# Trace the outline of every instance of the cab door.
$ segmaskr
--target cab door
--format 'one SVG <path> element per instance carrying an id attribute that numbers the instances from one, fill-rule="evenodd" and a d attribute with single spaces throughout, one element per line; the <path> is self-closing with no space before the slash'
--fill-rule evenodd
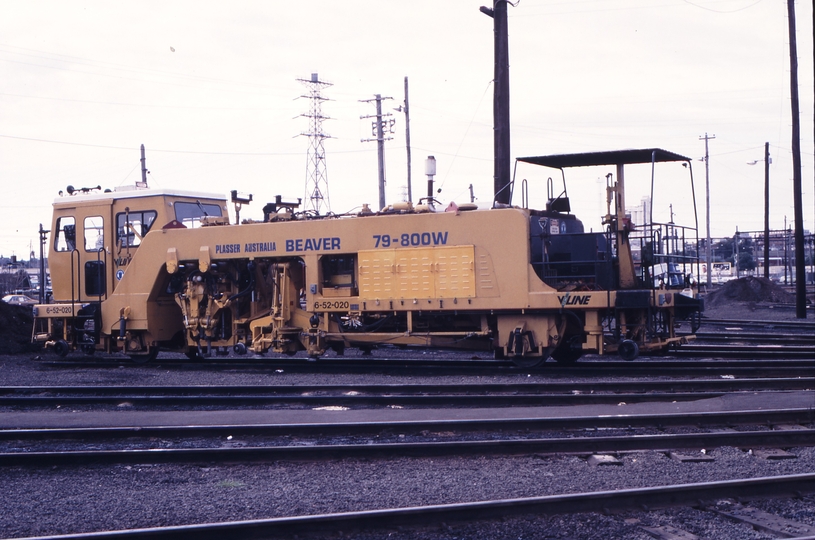
<path id="1" fill-rule="evenodd" d="M 77 248 L 77 227 L 76 208 L 64 208 L 55 214 L 52 228 L 53 232 L 48 261 L 54 299 L 58 302 L 63 301 L 74 301 L 78 299 L 79 289 L 80 258 L 81 254 Z"/>
<path id="2" fill-rule="evenodd" d="M 83 219 L 82 228 L 83 235 L 82 240 L 83 247 L 82 252 L 83 257 L 82 268 L 82 292 L 83 299 L 101 301 L 107 298 L 109 277 L 109 256 L 110 252 L 108 239 L 110 228 L 101 212 L 97 214 L 91 210 L 90 215 L 86 215 Z"/>

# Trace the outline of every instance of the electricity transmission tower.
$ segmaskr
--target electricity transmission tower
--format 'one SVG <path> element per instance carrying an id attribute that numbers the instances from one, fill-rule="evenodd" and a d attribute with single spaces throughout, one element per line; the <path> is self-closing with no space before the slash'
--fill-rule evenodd
<path id="1" fill-rule="evenodd" d="M 326 164 L 325 159 L 324 140 L 332 137 L 322 131 L 322 121 L 330 118 L 321 114 L 321 102 L 329 100 L 321 95 L 322 89 L 333 84 L 324 81 L 320 81 L 317 73 L 312 73 L 310 79 L 296 79 L 307 87 L 309 93 L 300 97 L 311 99 L 309 113 L 300 115 L 309 118 L 309 131 L 300 134 L 309 137 L 309 147 L 307 157 L 306 180 L 304 203 L 304 211 L 312 210 L 319 215 L 324 205 L 326 213 L 330 212 L 330 207 Z"/>

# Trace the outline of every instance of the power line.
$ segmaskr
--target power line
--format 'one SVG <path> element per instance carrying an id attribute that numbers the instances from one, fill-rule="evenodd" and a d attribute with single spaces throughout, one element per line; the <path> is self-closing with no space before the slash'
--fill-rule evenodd
<path id="1" fill-rule="evenodd" d="M 260 83 L 240 81 L 195 75 L 191 75 L 151 68 L 133 67 L 121 64 L 54 53 L 6 45 L 0 45 L 0 50 L 5 49 L 8 53 L 51 61 L 61 62 L 89 67 L 110 69 L 127 72 L 165 76 L 192 81 L 198 81 L 229 85 L 237 85 L 254 86 L 260 88 L 267 88 L 271 86 Z M 100 75 L 105 74 L 87 72 L 64 67 L 59 67 L 7 59 L 5 61 L 52 69 L 71 71 L 85 74 Z M 16 49 L 28 52 L 16 52 L 9 49 Z M 104 75 L 121 78 L 125 77 L 110 75 Z"/>
<path id="2" fill-rule="evenodd" d="M 163 108 L 173 109 L 212 110 L 232 110 L 236 111 L 241 110 L 277 110 L 276 108 L 268 107 L 217 107 L 211 106 L 167 105 L 160 105 L 140 103 L 134 103 L 112 102 L 63 98 L 6 93 L 0 92 L 0 96 L 17 97 L 27 99 L 36 99 L 54 101 L 59 101 L 77 103 L 123 106 L 138 107 Z"/>
<path id="3" fill-rule="evenodd" d="M 177 150 L 155 149 L 150 148 L 151 152 L 186 154 L 209 155 L 246 156 L 287 156 L 302 155 L 298 152 L 227 152 L 205 151 Z M 34 138 L 6 135 L 0 134 L 0 138 L 4 138 L 54 144 L 63 144 L 67 145 L 118 150 L 134 151 L 132 147 L 127 147 L 62 141 Z M 357 153 L 370 152 L 369 150 L 344 150 L 336 153 Z"/>

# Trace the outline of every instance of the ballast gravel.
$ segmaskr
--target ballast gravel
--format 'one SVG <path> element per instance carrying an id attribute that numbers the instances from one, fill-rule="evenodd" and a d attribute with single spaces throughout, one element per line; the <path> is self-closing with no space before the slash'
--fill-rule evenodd
<path id="1" fill-rule="evenodd" d="M 650 452 L 623 455 L 621 466 L 593 467 L 579 457 L 541 458 L 535 456 L 425 459 L 344 460 L 313 463 L 276 462 L 259 464 L 211 465 L 125 465 L 31 469 L 12 467 L 1 469 L 3 516 L 0 520 L 0 534 L 4 538 L 263 518 L 537 496 L 811 472 L 815 463 L 813 448 L 792 449 L 799 459 L 771 462 L 734 448 L 713 449 L 714 463 L 678 463 L 660 453 Z M 480 524 L 429 528 L 425 530 L 387 531 L 399 538 L 647 538 L 635 525 L 657 525 L 667 522 L 705 538 L 773 538 L 738 527 L 741 532 L 735 536 L 724 533 L 729 523 L 707 512 L 676 509 L 666 512 L 639 512 L 616 516 L 527 516 Z M 802 501 L 772 502 L 775 513 L 815 526 L 815 498 Z M 513 525 L 506 532 L 500 532 L 508 522 Z M 357 538 L 382 537 L 359 534 Z M 708 532 L 713 520 L 715 533 Z"/>
<path id="2" fill-rule="evenodd" d="M 537 496 L 815 472 L 815 448 L 792 448 L 797 459 L 767 460 L 740 449 L 726 447 L 707 451 L 716 460 L 709 463 L 680 463 L 657 451 L 630 453 L 619 456 L 622 465 L 592 466 L 582 457 L 509 456 L 505 457 L 348 459 L 320 462 L 279 462 L 225 465 L 221 464 L 102 465 L 86 467 L 0 467 L 0 538 L 11 538 L 239 520 Z M 485 522 L 436 524 L 374 531 L 345 531 L 332 537 L 367 539 L 641 539 L 652 538 L 641 527 L 670 526 L 707 539 L 769 539 L 775 536 L 730 521 L 707 509 L 677 508 L 657 511 L 624 512 L 620 514 L 526 515 Z M 43 367 L 29 355 L 0 356 L 0 379 L 3 385 L 216 384 L 314 384 L 426 382 L 424 378 L 375 375 L 292 374 L 238 370 L 233 372 L 198 370 L 157 365 L 134 368 L 58 369 Z M 808 496 L 802 499 L 750 501 L 751 506 L 815 527 L 815 498 Z M 428 377 L 434 382 L 467 382 L 472 376 Z M 524 374 L 495 377 L 496 382 L 519 380 Z M 717 505 L 727 507 L 733 501 L 718 501 Z"/>

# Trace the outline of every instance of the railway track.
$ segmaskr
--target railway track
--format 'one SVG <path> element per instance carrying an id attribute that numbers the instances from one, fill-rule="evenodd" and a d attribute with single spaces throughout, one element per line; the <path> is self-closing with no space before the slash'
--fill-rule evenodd
<path id="1" fill-rule="evenodd" d="M 751 343 L 770 345 L 793 346 L 815 346 L 815 333 L 811 334 L 791 333 L 757 333 L 729 332 L 731 333 L 726 332 L 696 332 L 696 343 L 706 343 L 711 342 L 740 344 Z"/>
<path id="2" fill-rule="evenodd" d="M 512 516 L 566 514 L 593 512 L 609 512 L 634 509 L 649 511 L 660 508 L 680 506 L 703 507 L 705 501 L 727 498 L 749 499 L 756 497 L 800 497 L 815 491 L 815 474 L 797 474 L 747 479 L 568 494 L 402 508 L 398 508 L 239 521 L 99 532 L 61 536 L 39 537 L 39 540 L 132 539 L 160 539 L 173 540 L 182 538 L 213 539 L 229 538 L 236 539 L 301 535 L 341 534 L 346 531 L 392 531 L 396 529 L 435 526 L 446 527 L 448 523 L 455 523 L 501 519 Z M 812 540 L 815 536 L 798 536 L 799 540 Z"/>
<path id="3" fill-rule="evenodd" d="M 762 320 L 713 319 L 702 318 L 702 327 L 714 326 L 715 327 L 725 327 L 733 329 L 753 329 L 760 328 L 776 330 L 788 330 L 798 332 L 806 332 L 812 334 L 815 330 L 815 322 L 807 320 L 794 321 Z"/>
<path id="4" fill-rule="evenodd" d="M 815 377 L 740 379 L 710 379 L 564 382 L 553 381 L 515 384 L 421 384 L 230 386 L 28 386 L 0 387 L 0 407 L 53 407 L 57 405 L 119 405 L 123 402 L 138 406 L 163 407 L 183 405 L 193 407 L 226 406 L 377 406 L 444 407 L 483 406 L 488 398 L 490 407 L 542 405 L 556 405 L 656 401 L 680 401 L 722 396 L 729 392 L 804 390 L 815 388 Z"/>
<path id="5" fill-rule="evenodd" d="M 454 371 L 461 369 L 505 369 L 528 370 L 515 366 L 511 361 L 493 359 L 478 350 L 471 353 L 453 353 L 431 350 L 400 349 L 384 346 L 375 356 L 339 357 L 330 355 L 317 360 L 305 357 L 295 360 L 287 356 L 236 356 L 226 352 L 209 357 L 203 362 L 194 362 L 179 354 L 163 354 L 152 365 L 174 365 L 192 368 L 221 369 L 260 369 L 272 367 L 279 369 L 303 368 L 304 364 L 313 370 L 339 364 L 351 369 L 377 368 L 402 369 L 417 369 L 429 367 Z M 703 331 L 694 333 L 698 341 L 670 351 L 669 356 L 680 358 L 811 359 L 815 342 L 815 323 L 804 321 L 753 321 L 704 319 L 705 326 L 722 327 L 722 331 Z M 54 359 L 50 354 L 37 360 L 41 366 L 55 368 L 93 368 L 133 366 L 133 361 L 129 357 L 121 355 L 102 355 L 82 356 L 75 354 L 66 359 Z M 556 362 L 550 360 L 542 369 Z M 758 329 L 771 331 L 756 333 Z"/>
<path id="6" fill-rule="evenodd" d="M 672 353 L 676 357 L 684 358 L 688 357 L 711 358 L 749 358 L 766 359 L 770 358 L 789 359 L 813 359 L 813 345 L 801 345 L 797 346 L 776 344 L 777 345 L 737 345 L 732 343 L 724 345 L 702 344 L 692 344 L 684 345 Z"/>
<path id="7" fill-rule="evenodd" d="M 709 449 L 726 446 L 754 449 L 770 447 L 785 448 L 815 445 L 815 429 L 752 431 L 736 432 L 732 430 L 706 433 L 583 437 L 566 437 L 539 439 L 468 440 L 394 443 L 328 444 L 308 444 L 300 440 L 297 445 L 271 446 L 199 448 L 106 449 L 9 452 L 0 453 L 0 466 L 48 467 L 53 466 L 83 466 L 107 464 L 268 462 L 286 460 L 305 460 L 366 459 L 403 457 L 428 458 L 445 456 L 544 455 L 615 453 L 650 450 L 664 452 L 691 449 Z"/>
<path id="8" fill-rule="evenodd" d="M 463 358 L 434 358 L 430 360 L 416 356 L 409 358 L 368 357 L 351 359 L 332 357 L 313 362 L 302 359 L 270 359 L 217 361 L 197 363 L 176 359 L 160 359 L 155 365 L 138 365 L 127 360 L 99 361 L 77 360 L 36 362 L 39 367 L 58 370 L 89 369 L 179 369 L 193 371 L 238 371 L 258 373 L 268 373 L 270 369 L 286 373 L 392 374 L 429 376 L 440 375 L 488 375 L 522 373 L 539 373 L 557 376 L 672 376 L 684 373 L 728 374 L 738 371 L 744 376 L 786 376 L 808 375 L 815 367 L 811 361 L 811 350 L 804 349 L 799 358 L 788 358 L 776 354 L 770 359 L 746 352 L 750 359 L 726 358 L 724 354 L 717 360 L 704 358 L 700 348 L 687 357 L 701 359 L 692 361 L 683 361 L 681 355 L 648 357 L 643 356 L 633 361 L 623 361 L 588 355 L 572 364 L 565 364 L 549 361 L 536 368 L 520 368 L 504 361 Z M 721 351 L 710 349 L 709 354 Z"/>
<path id="9" fill-rule="evenodd" d="M 0 467 L 48 468 L 139 466 L 169 464 L 206 463 L 207 467 L 239 463 L 295 461 L 363 460 L 367 468 L 376 468 L 370 460 L 404 458 L 426 459 L 524 455 L 547 456 L 614 454 L 618 456 L 632 452 L 662 452 L 683 460 L 681 450 L 705 448 L 710 456 L 721 444 L 748 449 L 815 446 L 815 429 L 761 430 L 644 435 L 629 432 L 613 436 L 568 436 L 544 438 L 481 439 L 448 441 L 339 444 L 314 444 L 302 437 L 331 434 L 393 433 L 418 432 L 420 436 L 434 438 L 440 431 L 443 439 L 453 430 L 463 433 L 482 430 L 525 431 L 537 429 L 622 428 L 627 431 L 633 426 L 677 426 L 812 423 L 812 409 L 772 411 L 738 411 L 684 414 L 518 419 L 514 420 L 374 423 L 357 424 L 145 427 L 53 430 L 0 430 L 0 439 L 14 442 L 71 439 L 93 444 L 94 449 L 45 451 L 31 450 L 0 453 Z M 423 530 L 434 527 L 453 531 L 449 524 L 463 525 L 527 515 L 564 515 L 593 512 L 639 511 L 657 515 L 663 508 L 680 505 L 704 509 L 704 502 L 730 497 L 743 501 L 752 497 L 801 497 L 815 491 L 815 474 L 799 474 L 741 480 L 733 480 L 479 501 L 247 520 L 93 532 L 41 537 L 56 540 L 114 538 L 245 538 L 295 536 L 306 538 L 348 533 L 386 536 L 395 530 L 408 534 L 418 523 Z M 109 450 L 97 448 L 112 439 L 152 440 L 170 437 L 179 445 L 178 437 L 222 437 L 228 433 L 237 436 L 278 435 L 297 436 L 297 445 L 212 448 L 164 448 Z M 756 511 L 748 513 L 755 520 Z"/>
<path id="10" fill-rule="evenodd" d="M 226 486 L 255 478 L 245 470 L 299 470 L 300 466 L 370 471 L 374 475 L 416 460 L 423 476 L 445 463 L 456 477 L 458 468 L 481 467 L 489 460 L 544 463 L 546 474 L 568 464 L 568 457 L 585 465 L 589 455 L 615 455 L 633 475 L 642 469 L 631 464 L 646 458 L 658 470 L 676 454 L 700 456 L 699 447 L 719 457 L 719 445 L 727 458 L 706 468 L 728 467 L 738 449 L 786 448 L 794 454 L 803 448 L 801 463 L 791 471 L 806 473 L 815 439 L 812 408 L 653 415 L 614 414 L 616 406 L 610 415 L 550 418 L 495 418 L 474 420 L 224 425 L 134 425 L 104 428 L 0 429 L 0 470 L 4 478 L 40 474 L 90 476 L 94 478 L 139 477 L 152 471 L 171 482 L 185 471 L 223 471 L 223 476 L 208 472 L 194 474 L 221 477 Z M 35 385 L 0 388 L 0 405 L 9 411 L 55 409 L 58 404 L 74 419 L 86 412 L 110 417 L 112 425 L 123 402 L 131 412 L 153 414 L 149 408 L 177 411 L 172 416 L 182 423 L 185 408 L 217 409 L 343 406 L 354 409 L 392 405 L 405 408 L 470 407 L 532 405 L 604 403 L 651 401 L 661 394 L 675 401 L 751 393 L 762 404 L 761 392 L 811 389 L 815 384 L 815 367 L 810 360 L 685 360 L 667 357 L 626 362 L 587 357 L 570 366 L 550 362 L 536 370 L 522 370 L 489 360 L 433 355 L 433 359 L 326 358 L 314 363 L 303 360 L 273 365 L 283 376 L 298 373 L 333 374 L 376 373 L 430 377 L 452 375 L 525 375 L 522 383 L 454 384 L 314 384 L 267 386 L 250 385 L 94 386 Z M 162 528 L 149 518 L 128 523 L 128 530 L 108 530 L 112 525 L 93 525 L 94 533 L 79 533 L 61 538 L 236 538 L 289 536 L 318 537 L 360 530 L 379 538 L 401 529 L 407 539 L 416 523 L 451 531 L 449 523 L 475 524 L 487 519 L 545 513 L 565 516 L 574 512 L 640 511 L 663 506 L 662 500 L 699 507 L 699 500 L 732 497 L 805 495 L 812 491 L 813 475 L 788 473 L 754 487 L 731 480 L 689 483 L 697 475 L 681 473 L 679 478 L 646 484 L 659 487 L 590 489 L 584 485 L 581 493 L 518 497 L 521 492 L 508 491 L 510 498 L 456 496 L 441 501 L 478 501 L 447 504 L 378 505 L 376 500 L 348 506 L 319 506 L 313 517 L 286 505 L 283 510 L 264 514 L 234 522 L 206 523 L 206 518 Z M 270 374 L 268 358 L 256 363 L 231 358 L 192 365 L 167 359 L 146 367 L 126 364 L 111 379 L 155 380 L 154 374 L 176 372 L 211 379 L 213 370 L 238 381 L 246 373 Z M 791 430 L 769 429 L 780 424 L 803 424 L 809 428 Z M 671 377 L 675 380 L 619 380 L 629 377 Z M 32 370 L 52 369 L 45 362 L 36 362 Z M 711 497 L 692 490 L 705 484 Z M 119 363 L 97 366 L 101 374 Z M 559 492 L 534 488 L 532 495 Z M 742 431 L 722 430 L 721 426 L 741 426 Z M 383 501 L 393 499 L 382 485 Z M 559 377 L 577 377 L 580 382 L 562 381 Z M 309 381 L 298 374 L 293 381 Z M 591 380 L 611 376 L 613 381 Z M 330 483 L 322 487 L 331 496 Z M 674 427 L 669 433 L 653 432 Z M 511 473 L 505 479 L 517 481 Z"/>
<path id="11" fill-rule="evenodd" d="M 379 369 L 404 370 L 429 368 L 437 371 L 460 372 L 464 370 L 471 371 L 481 369 L 485 371 L 500 369 L 508 370 L 517 369 L 511 361 L 487 359 L 474 355 L 437 354 L 429 358 L 417 353 L 408 356 L 403 353 L 395 358 L 389 351 L 377 356 L 344 357 L 328 356 L 315 360 L 304 356 L 266 357 L 261 356 L 253 357 L 212 357 L 203 362 L 195 361 L 176 355 L 160 356 L 156 361 L 148 364 L 137 364 L 128 358 L 119 355 L 86 357 L 77 356 L 64 359 L 54 360 L 50 355 L 35 361 L 40 367 L 52 369 L 99 369 L 175 367 L 194 370 L 229 370 L 240 369 L 269 371 L 269 369 L 296 370 L 319 372 L 326 369 L 347 369 L 361 373 L 367 373 Z"/>
<path id="12" fill-rule="evenodd" d="M 815 423 L 815 412 L 810 408 L 786 408 L 778 409 L 648 414 L 623 414 L 595 416 L 535 417 L 501 417 L 497 418 L 413 420 L 312 423 L 204 425 L 141 425 L 137 426 L 34 429 L 10 428 L 0 430 L 0 441 L 36 441 L 47 440 L 106 441 L 110 443 L 123 439 L 136 440 L 166 439 L 171 437 L 190 438 L 224 438 L 230 436 L 255 437 L 317 437 L 321 436 L 374 437 L 383 440 L 401 434 L 418 434 L 423 438 L 428 433 L 462 434 L 484 432 L 508 433 L 515 432 L 543 432 L 555 430 L 584 430 L 650 428 L 660 429 L 688 426 L 699 428 L 722 426 L 761 426 L 807 424 Z"/>

